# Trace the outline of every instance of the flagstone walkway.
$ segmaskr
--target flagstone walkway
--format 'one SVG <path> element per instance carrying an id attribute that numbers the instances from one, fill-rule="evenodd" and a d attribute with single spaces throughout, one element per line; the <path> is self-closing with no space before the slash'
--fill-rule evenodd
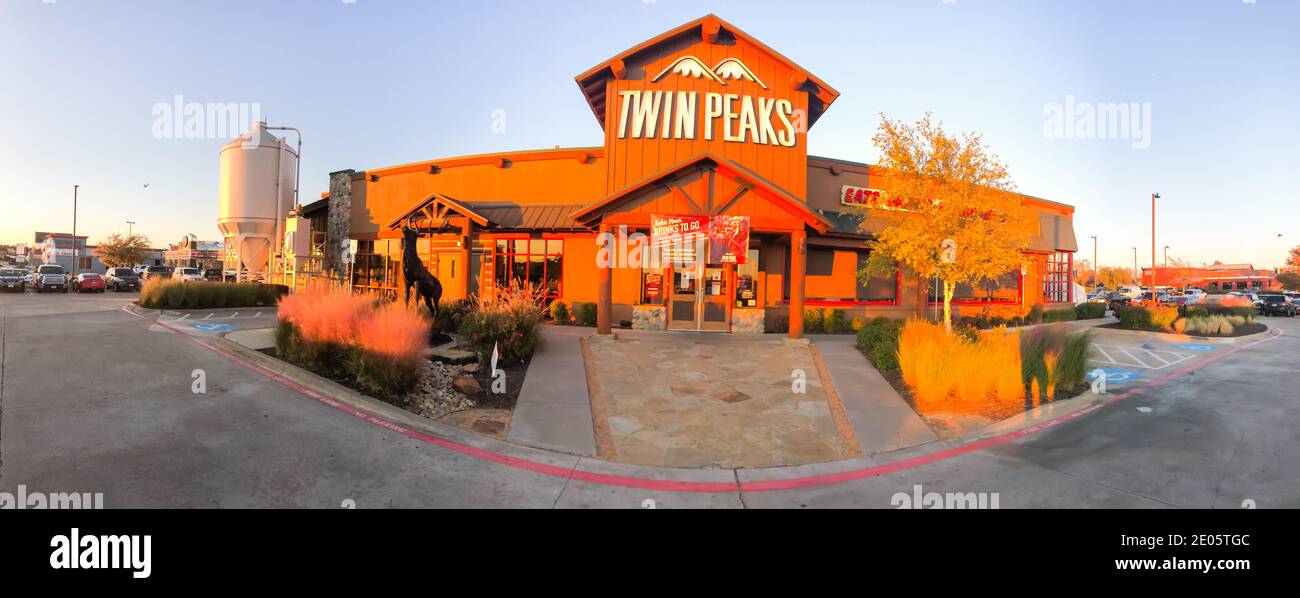
<path id="1" fill-rule="evenodd" d="M 600 456 L 621 462 L 670 467 L 759 467 L 838 460 L 856 447 L 844 410 L 830 402 L 809 347 L 786 344 L 779 336 L 672 333 L 620 333 L 617 340 L 589 340 L 590 368 L 596 383 L 593 412 L 605 414 L 613 453 Z M 601 421 L 597 421 L 597 438 L 601 437 Z"/>

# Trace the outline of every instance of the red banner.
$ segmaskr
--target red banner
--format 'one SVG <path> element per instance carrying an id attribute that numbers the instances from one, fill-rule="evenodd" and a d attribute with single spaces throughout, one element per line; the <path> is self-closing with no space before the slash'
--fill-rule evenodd
<path id="1" fill-rule="evenodd" d="M 725 264 L 729 263 L 742 264 L 747 263 L 749 243 L 750 223 L 748 216 L 739 216 L 717 215 L 711 218 L 709 226 L 709 239 L 710 243 L 709 264 Z"/>

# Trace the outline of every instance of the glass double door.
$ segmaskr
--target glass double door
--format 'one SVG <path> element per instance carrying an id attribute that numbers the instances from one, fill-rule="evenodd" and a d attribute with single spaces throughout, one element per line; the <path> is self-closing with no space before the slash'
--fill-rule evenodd
<path id="1" fill-rule="evenodd" d="M 674 268 L 672 275 L 672 289 L 669 295 L 668 318 L 668 329 L 677 330 L 730 332 L 730 309 L 733 294 L 732 273 L 728 266 L 718 266 Z"/>

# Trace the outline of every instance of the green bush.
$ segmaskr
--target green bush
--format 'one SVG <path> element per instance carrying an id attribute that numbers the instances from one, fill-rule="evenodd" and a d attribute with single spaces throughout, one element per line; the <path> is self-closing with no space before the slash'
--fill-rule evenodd
<path id="1" fill-rule="evenodd" d="M 1075 309 L 1056 309 L 1043 312 L 1042 319 L 1043 323 L 1052 323 L 1078 320 L 1077 314 Z"/>
<path id="2" fill-rule="evenodd" d="M 472 309 L 472 301 L 463 299 L 441 303 L 438 307 L 437 317 L 432 318 L 431 331 L 450 335 L 458 332 L 465 315 Z"/>
<path id="3" fill-rule="evenodd" d="M 1103 303 L 1096 303 L 1090 302 L 1080 304 L 1075 307 L 1076 319 L 1082 320 L 1091 319 L 1097 319 L 1105 317 L 1107 309 L 1107 304 Z"/>
<path id="4" fill-rule="evenodd" d="M 1022 375 L 1026 387 L 1037 387 L 1041 392 L 1050 387 L 1059 390 L 1071 390 L 1084 383 L 1087 371 L 1087 354 L 1092 341 L 1092 331 L 1088 330 L 1068 334 L 1059 328 L 1037 328 L 1022 332 L 1020 343 Z M 1048 356 L 1052 356 L 1050 369 L 1048 362 Z"/>
<path id="5" fill-rule="evenodd" d="M 899 369 L 898 358 L 898 341 L 904 324 L 902 320 L 889 320 L 885 318 L 875 318 L 857 333 L 857 346 L 872 362 L 879 371 L 892 371 Z"/>
<path id="6" fill-rule="evenodd" d="M 831 317 L 827 319 L 825 326 L 826 332 L 832 334 L 846 334 L 852 332 L 852 324 L 844 309 L 833 309 L 831 312 Z"/>
<path id="7" fill-rule="evenodd" d="M 806 333 L 820 333 L 824 331 L 824 325 L 825 316 L 823 310 L 819 309 L 804 309 L 803 328 Z"/>
<path id="8" fill-rule="evenodd" d="M 597 304 L 588 302 L 574 302 L 573 309 L 574 323 L 580 326 L 591 327 L 596 327 L 598 318 Z"/>
<path id="9" fill-rule="evenodd" d="M 352 355 L 356 350 L 334 343 L 307 340 L 302 337 L 291 323 L 284 319 L 279 319 L 275 332 L 275 339 L 277 354 L 281 359 L 298 365 L 330 379 L 339 380 L 348 378 L 352 376 L 351 365 Z"/>
<path id="10" fill-rule="evenodd" d="M 1139 330 L 1152 328 L 1152 315 L 1150 311 L 1144 307 L 1134 306 L 1118 307 L 1116 315 L 1122 328 Z"/>
<path id="11" fill-rule="evenodd" d="M 139 306 L 151 309 L 208 309 L 222 307 L 238 308 L 247 307 L 274 306 L 282 296 L 288 292 L 287 286 L 253 283 L 185 282 L 167 279 L 156 279 L 146 282 L 140 293 Z"/>
<path id="12" fill-rule="evenodd" d="M 496 346 L 502 360 L 508 363 L 521 363 L 533 354 L 540 337 L 539 327 L 544 312 L 540 299 L 523 290 L 503 293 L 494 300 L 482 300 L 465 317 L 458 331 L 462 341 L 470 345 L 485 359 Z"/>
<path id="13" fill-rule="evenodd" d="M 553 321 L 557 324 L 568 324 L 570 321 L 570 314 L 567 306 L 563 301 L 557 300 L 550 305 L 550 313 Z"/>

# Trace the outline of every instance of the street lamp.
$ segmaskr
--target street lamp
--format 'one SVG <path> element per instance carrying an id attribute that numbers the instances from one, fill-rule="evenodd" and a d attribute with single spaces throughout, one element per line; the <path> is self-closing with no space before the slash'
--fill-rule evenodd
<path id="1" fill-rule="evenodd" d="M 78 275 L 79 259 L 77 248 L 77 202 L 79 185 L 74 185 L 74 211 L 73 218 L 72 241 L 72 275 L 74 279 Z"/>
<path id="2" fill-rule="evenodd" d="M 1134 268 L 1133 270 L 1135 278 L 1137 282 L 1137 286 L 1141 287 L 1141 277 L 1140 273 L 1138 269 L 1137 260 L 1137 248 L 1135 245 L 1132 249 L 1134 253 Z"/>
<path id="3" fill-rule="evenodd" d="M 1170 281 L 1170 278 L 1168 274 L 1168 252 L 1169 246 L 1163 246 L 1163 268 L 1165 273 L 1166 279 L 1166 285 L 1168 285 Z"/>
<path id="4" fill-rule="evenodd" d="M 1156 213 L 1155 209 L 1156 205 L 1156 199 L 1160 198 L 1159 193 L 1152 193 L 1151 199 L 1152 217 L 1151 250 L 1151 266 L 1154 272 L 1156 265 L 1156 250 L 1155 231 Z M 1153 287 L 1155 283 L 1154 274 L 1153 276 Z"/>
<path id="5" fill-rule="evenodd" d="M 1094 258 L 1092 266 L 1094 270 L 1093 275 L 1093 285 L 1094 291 L 1099 285 L 1099 265 L 1097 262 L 1097 249 L 1098 237 L 1095 235 L 1090 236 L 1094 242 Z"/>
<path id="6" fill-rule="evenodd" d="M 128 225 L 128 239 L 130 239 L 132 235 L 133 226 L 135 223 L 135 221 L 125 221 Z"/>

